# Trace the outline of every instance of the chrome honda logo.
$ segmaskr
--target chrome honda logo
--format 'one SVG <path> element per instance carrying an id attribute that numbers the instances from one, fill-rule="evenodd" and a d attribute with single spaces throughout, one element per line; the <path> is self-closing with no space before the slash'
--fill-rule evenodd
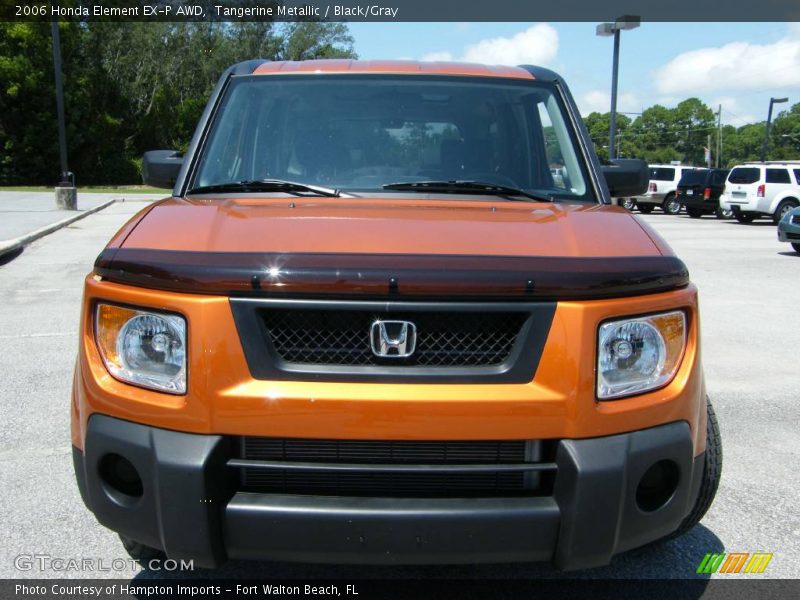
<path id="1" fill-rule="evenodd" d="M 401 358 L 410 356 L 415 352 L 417 334 L 415 324 L 408 321 L 386 321 L 378 320 L 372 324 L 370 333 L 371 347 L 372 351 L 376 356 L 383 357 Z"/>

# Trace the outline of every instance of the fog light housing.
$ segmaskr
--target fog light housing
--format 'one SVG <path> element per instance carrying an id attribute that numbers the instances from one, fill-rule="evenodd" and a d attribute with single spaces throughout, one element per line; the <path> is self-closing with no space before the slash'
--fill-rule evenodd
<path id="1" fill-rule="evenodd" d="M 119 454 L 110 453 L 103 456 L 99 464 L 99 474 L 107 493 L 115 500 L 122 504 L 129 504 L 135 501 L 143 495 L 143 483 L 138 471 L 130 461 Z"/>
<path id="2" fill-rule="evenodd" d="M 677 489 L 680 479 L 680 471 L 676 463 L 670 460 L 661 460 L 652 465 L 641 478 L 636 490 L 636 501 L 638 508 L 644 512 L 654 512 L 667 504 Z"/>

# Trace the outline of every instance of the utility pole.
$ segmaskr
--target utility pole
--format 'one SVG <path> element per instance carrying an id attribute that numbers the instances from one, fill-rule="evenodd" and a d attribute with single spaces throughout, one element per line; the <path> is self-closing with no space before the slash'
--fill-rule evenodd
<path id="1" fill-rule="evenodd" d="M 707 136 L 707 155 L 706 153 L 707 161 L 706 159 L 707 164 L 707 168 L 711 169 L 711 136 L 710 132 Z"/>
<path id="2" fill-rule="evenodd" d="M 717 142 L 717 148 L 715 165 L 719 169 L 720 165 L 722 146 L 722 140 L 721 117 L 721 104 L 719 104 L 718 109 L 717 118 L 718 120 L 717 125 L 718 129 Z"/>
<path id="3" fill-rule="evenodd" d="M 52 20 L 51 26 L 55 87 L 59 144 L 60 163 L 61 169 L 59 181 L 55 189 L 56 203 L 58 208 L 70 210 L 77 210 L 77 193 L 73 183 L 70 179 L 70 174 L 68 170 L 64 109 L 63 88 L 59 32 L 57 20 Z"/>

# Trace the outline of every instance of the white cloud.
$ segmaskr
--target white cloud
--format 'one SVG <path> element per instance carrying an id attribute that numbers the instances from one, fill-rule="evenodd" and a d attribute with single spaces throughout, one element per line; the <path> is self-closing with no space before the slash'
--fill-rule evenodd
<path id="1" fill-rule="evenodd" d="M 705 48 L 682 53 L 653 73 L 656 88 L 659 92 L 669 94 L 695 94 L 722 90 L 780 88 L 800 86 L 800 39 L 792 35 L 771 44 L 757 44 L 746 42 L 734 42 L 718 47 Z"/>
<path id="2" fill-rule="evenodd" d="M 507 65 L 532 64 L 543 66 L 552 65 L 558 52 L 559 40 L 558 33 L 552 26 L 545 24 L 538 24 L 510 37 L 499 37 L 482 40 L 465 48 L 457 60 L 466 62 Z M 443 51 L 430 53 L 422 57 L 422 61 L 452 61 L 454 56 L 451 52 Z"/>
<path id="3" fill-rule="evenodd" d="M 584 93 L 579 96 L 578 101 L 579 108 L 582 115 L 586 116 L 593 112 L 606 113 L 610 111 L 610 91 L 604 91 L 595 89 Z M 617 98 L 617 112 L 638 112 L 643 108 L 640 100 L 634 93 L 620 93 Z"/>
<path id="4" fill-rule="evenodd" d="M 717 96 L 710 103 L 711 107 L 715 112 L 720 105 L 722 106 L 722 120 L 723 124 L 729 124 L 738 127 L 746 124 L 760 122 L 764 117 L 759 118 L 754 115 L 747 113 L 745 108 L 741 104 L 735 97 L 727 96 Z"/>
<path id="5" fill-rule="evenodd" d="M 453 57 L 451 53 L 444 51 L 440 52 L 435 52 L 429 53 L 425 55 L 421 58 L 422 61 L 431 62 L 449 62 L 453 60 Z"/>

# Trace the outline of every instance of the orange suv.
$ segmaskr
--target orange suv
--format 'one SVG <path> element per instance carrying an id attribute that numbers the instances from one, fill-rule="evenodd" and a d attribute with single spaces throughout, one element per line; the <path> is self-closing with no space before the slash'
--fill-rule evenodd
<path id="1" fill-rule="evenodd" d="M 173 189 L 172 195 L 143 209 L 110 240 L 85 283 L 80 345 L 73 388 L 71 426 L 75 471 L 83 499 L 100 523 L 117 532 L 135 559 L 166 555 L 213 567 L 229 559 L 268 559 L 344 563 L 462 563 L 551 560 L 561 570 L 605 565 L 619 552 L 686 531 L 699 521 L 712 501 L 720 477 L 721 449 L 717 424 L 707 399 L 701 362 L 697 293 L 682 262 L 649 226 L 610 200 L 642 194 L 647 188 L 647 165 L 634 159 L 601 166 L 567 87 L 558 75 L 543 68 L 336 60 L 301 62 L 246 61 L 227 70 L 214 90 L 187 152 L 154 151 L 143 158 L 144 182 Z"/>

